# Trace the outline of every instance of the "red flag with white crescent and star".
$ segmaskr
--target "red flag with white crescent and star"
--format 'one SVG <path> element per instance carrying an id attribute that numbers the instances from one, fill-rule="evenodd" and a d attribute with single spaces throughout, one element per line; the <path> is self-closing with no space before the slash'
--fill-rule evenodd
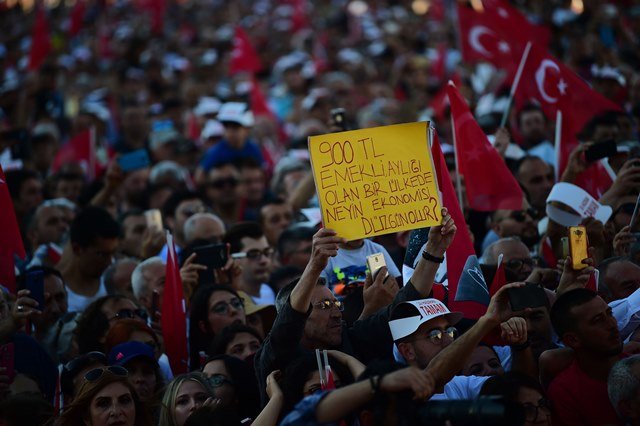
<path id="1" fill-rule="evenodd" d="M 231 59 L 229 69 L 229 73 L 232 75 L 241 72 L 253 73 L 258 72 L 262 69 L 262 64 L 247 34 L 243 28 L 237 25 L 235 32 L 233 43 L 233 48 L 231 54 Z"/>
<path id="2" fill-rule="evenodd" d="M 460 174 L 463 176 L 469 205 L 472 209 L 480 211 L 492 211 L 500 209 L 511 210 L 521 210 L 523 202 L 523 193 L 518 183 L 495 148 L 491 144 L 472 115 L 466 102 L 462 97 L 454 84 L 450 81 L 447 88 L 451 109 L 455 138 L 455 150 Z"/>

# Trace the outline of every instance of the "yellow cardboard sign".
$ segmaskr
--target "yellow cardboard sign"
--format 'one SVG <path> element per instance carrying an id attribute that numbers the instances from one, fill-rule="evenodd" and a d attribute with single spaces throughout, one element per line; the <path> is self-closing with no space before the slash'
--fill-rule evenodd
<path id="1" fill-rule="evenodd" d="M 339 236 L 350 240 L 437 225 L 441 222 L 441 203 L 428 142 L 428 122 L 419 122 L 349 131 L 309 137 L 308 142 L 315 183 L 320 203 L 324 227 L 337 231 Z"/>

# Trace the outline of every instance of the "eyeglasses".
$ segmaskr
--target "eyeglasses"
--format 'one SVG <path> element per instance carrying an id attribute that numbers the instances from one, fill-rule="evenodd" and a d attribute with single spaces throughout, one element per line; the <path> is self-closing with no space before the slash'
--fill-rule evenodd
<path id="1" fill-rule="evenodd" d="M 116 319 L 134 319 L 139 318 L 145 321 L 148 319 L 148 315 L 146 311 L 142 309 L 137 309 L 133 310 L 129 309 L 122 309 L 116 313 L 114 317 L 110 318 L 110 321 Z"/>
<path id="2" fill-rule="evenodd" d="M 224 385 L 225 384 L 232 386 L 235 384 L 231 381 L 225 376 L 221 374 L 215 374 L 208 378 L 208 380 L 209 384 L 214 388 L 220 387 Z"/>
<path id="3" fill-rule="evenodd" d="M 113 375 L 121 377 L 128 377 L 128 371 L 124 368 L 120 366 L 114 366 L 110 366 L 93 369 L 88 372 L 84 375 L 84 379 L 89 382 L 94 382 L 98 380 L 103 376 L 105 372 L 107 372 Z"/>
<path id="4" fill-rule="evenodd" d="M 73 373 L 78 371 L 93 363 L 99 363 L 104 365 L 108 364 L 107 356 L 103 353 L 98 351 L 92 351 L 78 357 L 68 362 L 64 367 L 65 370 Z"/>
<path id="5" fill-rule="evenodd" d="M 550 412 L 551 408 L 550 403 L 547 399 L 541 398 L 538 403 L 538 406 L 531 403 L 526 403 L 522 404 L 525 414 L 526 421 L 527 420 L 535 423 L 540 415 L 540 411 L 545 411 Z"/>
<path id="6" fill-rule="evenodd" d="M 232 258 L 237 259 L 243 258 L 247 258 L 251 260 L 257 260 L 261 258 L 261 256 L 265 256 L 267 258 L 271 258 L 274 254 L 275 250 L 269 246 L 263 250 L 257 249 L 252 249 L 245 252 L 241 252 L 232 254 Z"/>
<path id="7" fill-rule="evenodd" d="M 454 327 L 449 327 L 444 330 L 436 329 L 429 331 L 426 336 L 419 337 L 419 339 L 423 338 L 427 338 L 432 343 L 436 345 L 441 345 L 444 339 L 445 334 L 448 337 L 453 340 L 458 336 L 458 330 Z"/>
<path id="8" fill-rule="evenodd" d="M 222 178 L 224 179 L 219 179 L 209 182 L 209 186 L 210 186 L 217 189 L 221 189 L 227 187 L 232 187 L 232 188 L 237 186 L 239 182 L 237 179 L 233 178 Z"/>
<path id="9" fill-rule="evenodd" d="M 342 301 L 336 300 L 325 299 L 325 300 L 320 301 L 313 304 L 313 307 L 317 308 L 321 310 L 329 310 L 335 307 L 340 311 L 344 311 L 344 304 Z"/>
<path id="10" fill-rule="evenodd" d="M 190 217 L 198 213 L 202 213 L 206 211 L 205 207 L 201 205 L 202 206 L 196 206 L 188 208 L 184 208 L 181 212 L 185 217 Z"/>
<path id="11" fill-rule="evenodd" d="M 532 219 L 537 216 L 538 213 L 536 209 L 531 208 L 526 210 L 518 211 L 512 211 L 509 215 L 508 217 L 516 221 L 521 223 L 526 221 L 527 216 L 531 217 Z"/>
<path id="12" fill-rule="evenodd" d="M 230 308 L 237 310 L 244 310 L 244 305 L 241 299 L 237 298 L 233 298 L 227 302 L 223 301 L 217 303 L 212 307 L 211 312 L 220 315 L 228 315 Z"/>
<path id="13" fill-rule="evenodd" d="M 505 268 L 515 271 L 519 271 L 526 265 L 532 269 L 538 263 L 534 259 L 530 258 L 513 258 L 506 262 L 505 263 Z"/>

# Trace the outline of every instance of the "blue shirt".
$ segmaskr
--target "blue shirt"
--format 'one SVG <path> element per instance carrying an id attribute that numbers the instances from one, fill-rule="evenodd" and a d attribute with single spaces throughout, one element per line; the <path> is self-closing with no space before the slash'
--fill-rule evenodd
<path id="1" fill-rule="evenodd" d="M 208 172 L 212 168 L 222 164 L 229 163 L 246 158 L 253 158 L 261 164 L 265 163 L 264 162 L 259 146 L 254 142 L 250 140 L 246 140 L 242 148 L 238 149 L 231 147 L 227 141 L 223 139 L 208 150 L 205 154 L 203 159 L 200 164 L 203 169 Z"/>

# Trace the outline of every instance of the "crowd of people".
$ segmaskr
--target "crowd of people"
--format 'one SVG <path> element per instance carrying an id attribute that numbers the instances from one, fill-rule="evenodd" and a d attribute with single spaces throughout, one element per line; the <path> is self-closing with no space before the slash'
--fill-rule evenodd
<path id="1" fill-rule="evenodd" d="M 1 2 L 0 11 L 0 139 L 1 191 L 8 190 L 26 254 L 24 259 L 0 247 L 0 269 L 13 260 L 16 283 L 4 276 L 0 293 L 0 422 L 7 425 L 343 425 L 479 424 L 574 425 L 640 425 L 640 271 L 640 232 L 635 225 L 640 189 L 640 73 L 640 1 L 504 1 L 550 34 L 549 51 L 620 109 L 595 115 L 579 134 L 580 143 L 563 167 L 554 154 L 556 121 L 534 102 L 510 107 L 508 75 L 493 63 L 471 61 L 462 55 L 456 8 L 480 9 L 484 1 L 414 0 L 383 1 L 305 0 L 99 1 L 77 0 L 73 2 Z M 462 217 L 453 218 L 453 205 L 443 206 L 439 226 L 348 241 L 324 226 L 307 147 L 308 136 L 429 119 L 440 140 L 452 184 L 461 196 Z M 441 93 L 452 78 L 479 123 L 526 196 L 520 210 L 477 211 L 465 200 L 464 180 L 457 173 L 449 108 Z M 577 267 L 564 247 L 569 230 L 548 214 L 549 196 L 558 183 L 579 183 L 578 175 L 593 165 L 584 152 L 597 143 L 614 143 L 607 164 L 613 183 L 595 196 L 611 215 L 579 218 L 589 238 L 588 256 Z M 455 237 L 470 236 L 480 265 L 461 274 L 486 287 L 504 272 L 504 279 L 477 316 L 465 311 L 448 278 L 451 259 L 465 255 L 451 248 Z M 176 371 L 162 322 L 174 241 L 187 318 L 188 372 Z M 371 274 L 366 257 L 381 253 L 387 265 Z M 513 294 L 526 294 L 525 307 L 516 308 Z M 484 0 L 485 9 L 501 1 Z"/>

